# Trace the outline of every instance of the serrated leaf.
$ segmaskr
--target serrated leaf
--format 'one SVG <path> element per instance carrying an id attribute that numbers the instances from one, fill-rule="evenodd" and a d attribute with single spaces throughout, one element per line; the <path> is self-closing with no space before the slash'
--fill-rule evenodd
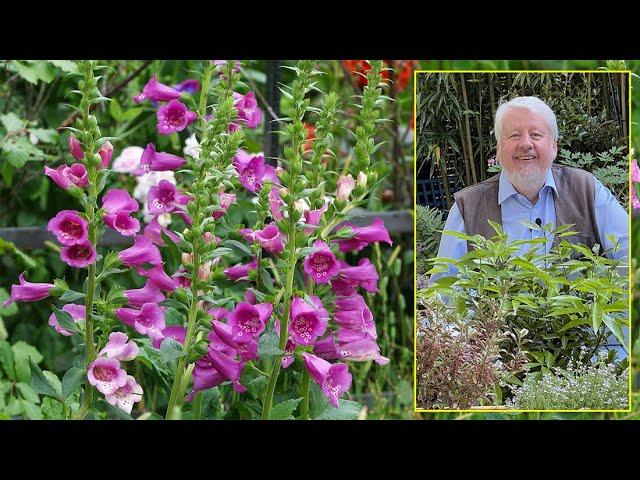
<path id="1" fill-rule="evenodd" d="M 28 385 L 19 381 L 16 386 L 22 395 L 24 399 L 32 403 L 39 403 L 40 399 L 37 393 Z"/>
<path id="2" fill-rule="evenodd" d="M 280 355 L 284 353 L 279 347 L 279 338 L 277 334 L 272 331 L 268 331 L 270 332 L 265 332 L 260 336 L 258 353 L 261 358 L 271 356 Z"/>
<path id="3" fill-rule="evenodd" d="M 23 128 L 24 121 L 12 112 L 8 113 L 0 116 L 0 121 L 3 125 L 7 131 L 7 132 L 18 131 Z"/>
<path id="4" fill-rule="evenodd" d="M 20 405 L 21 403 L 26 418 L 33 420 L 42 420 L 42 413 L 37 405 L 28 401 L 23 399 L 24 400 L 20 400 Z"/>
<path id="5" fill-rule="evenodd" d="M 85 297 L 85 294 L 71 290 L 66 290 L 60 298 L 60 300 L 66 303 L 69 303 Z"/>
<path id="6" fill-rule="evenodd" d="M 28 360 L 31 372 L 31 387 L 38 393 L 56 398 L 58 398 L 58 394 L 55 389 L 44 375 L 42 371 L 34 361 L 30 358 Z"/>
<path id="7" fill-rule="evenodd" d="M 78 387 L 86 381 L 85 370 L 75 367 L 71 367 L 65 374 L 61 382 L 62 398 L 66 400 Z"/>
<path id="8" fill-rule="evenodd" d="M 222 246 L 228 246 L 240 251 L 241 252 L 248 256 L 252 256 L 252 252 L 250 248 L 246 245 L 240 242 L 235 240 L 228 239 L 223 241 L 219 244 Z"/>
<path id="9" fill-rule="evenodd" d="M 184 353 L 182 350 L 182 346 L 179 342 L 172 338 L 165 338 L 162 342 L 160 346 L 159 352 L 160 356 L 162 362 L 166 363 L 174 360 L 184 355 Z"/>
<path id="10" fill-rule="evenodd" d="M 262 399 L 266 390 L 267 386 L 267 378 L 263 376 L 260 376 L 245 384 L 250 394 L 252 394 L 254 398 Z"/>
<path id="11" fill-rule="evenodd" d="M 357 418 L 363 407 L 357 402 L 349 400 L 340 400 L 338 409 L 329 404 L 324 412 L 315 419 L 317 420 L 352 420 Z"/>
<path id="12" fill-rule="evenodd" d="M 297 398 L 284 401 L 272 407 L 269 413 L 269 420 L 293 420 L 294 418 L 292 414 L 297 407 L 302 398 Z"/>

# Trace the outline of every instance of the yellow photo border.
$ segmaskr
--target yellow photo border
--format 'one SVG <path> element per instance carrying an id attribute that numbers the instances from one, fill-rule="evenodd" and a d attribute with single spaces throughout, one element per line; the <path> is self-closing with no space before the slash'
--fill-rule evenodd
<path id="1" fill-rule="evenodd" d="M 632 400 L 632 381 L 633 359 L 631 340 L 632 336 L 632 298 L 631 247 L 632 243 L 631 230 L 631 221 L 632 215 L 631 194 L 627 205 L 629 237 L 628 279 L 629 336 L 628 395 L 628 409 L 619 410 L 524 410 L 492 408 L 472 409 L 418 409 L 417 404 L 417 290 L 417 223 L 416 218 L 417 200 L 417 76 L 421 73 L 540 73 L 621 73 L 627 75 L 628 92 L 627 96 L 629 117 L 628 128 L 628 156 L 629 160 L 628 179 L 629 188 L 632 188 L 631 174 L 632 146 L 631 133 L 632 103 L 631 70 L 526 70 L 420 70 L 416 69 L 413 73 L 413 113 L 414 129 L 413 150 L 414 166 L 413 191 L 414 263 L 414 293 L 413 297 L 414 311 L 413 377 L 414 382 L 413 401 L 413 413 L 499 413 L 507 415 L 525 413 L 629 413 L 633 411 Z"/>

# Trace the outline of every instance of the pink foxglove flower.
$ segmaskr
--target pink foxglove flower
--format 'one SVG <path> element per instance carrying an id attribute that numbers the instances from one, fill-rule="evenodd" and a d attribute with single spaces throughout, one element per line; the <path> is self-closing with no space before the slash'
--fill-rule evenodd
<path id="1" fill-rule="evenodd" d="M 148 99 L 154 102 L 168 101 L 180 98 L 181 92 L 173 88 L 163 84 L 157 81 L 156 75 L 153 75 L 152 77 L 143 89 L 142 93 L 133 97 L 135 103 L 139 104 Z"/>
<path id="2" fill-rule="evenodd" d="M 113 145 L 107 140 L 98 151 L 98 153 L 101 158 L 101 163 L 100 167 L 104 169 L 108 167 L 110 164 L 113 153 Z"/>
<path id="3" fill-rule="evenodd" d="M 144 149 L 138 146 L 131 146 L 123 149 L 119 156 L 114 160 L 112 169 L 117 172 L 124 173 L 132 173 L 140 166 L 140 162 Z"/>
<path id="4" fill-rule="evenodd" d="M 631 187 L 632 195 L 632 209 L 636 210 L 640 209 L 640 200 L 637 195 L 636 190 L 635 184 L 640 183 L 640 169 L 638 166 L 637 160 L 632 160 L 631 167 L 631 177 L 632 183 Z"/>
<path id="5" fill-rule="evenodd" d="M 61 248 L 61 259 L 70 266 L 78 268 L 84 268 L 95 262 L 96 256 L 96 251 L 93 245 L 87 240 L 86 241 Z"/>
<path id="6" fill-rule="evenodd" d="M 162 335 L 166 338 L 172 338 L 182 344 L 184 343 L 186 335 L 186 329 L 182 326 L 176 325 L 174 326 L 168 326 L 162 330 Z"/>
<path id="7" fill-rule="evenodd" d="M 209 349 L 208 356 L 215 369 L 223 375 L 227 379 L 232 381 L 234 390 L 239 393 L 243 393 L 247 390 L 245 386 L 240 383 L 240 378 L 244 367 L 244 363 L 233 359 L 221 352 L 215 349 Z"/>
<path id="8" fill-rule="evenodd" d="M 304 259 L 304 270 L 315 283 L 322 284 L 326 284 L 335 276 L 339 273 L 341 266 L 335 256 L 326 243 L 321 240 L 317 240 L 313 245 L 315 251 Z"/>
<path id="9" fill-rule="evenodd" d="M 140 310 L 128 308 L 117 308 L 116 314 L 124 323 L 133 327 L 137 332 L 150 337 L 153 341 L 154 348 L 159 348 L 161 342 L 164 338 L 162 331 L 166 327 L 164 318 L 166 307 L 160 307 L 153 303 L 145 303 Z"/>
<path id="10" fill-rule="evenodd" d="M 219 200 L 219 205 L 220 209 L 215 211 L 214 211 L 212 215 L 214 219 L 218 219 L 222 217 L 226 212 L 231 204 L 235 203 L 237 198 L 236 194 L 231 194 L 223 192 L 218 194 Z"/>
<path id="11" fill-rule="evenodd" d="M 134 245 L 127 249 L 121 251 L 117 254 L 123 264 L 130 267 L 135 266 L 139 266 L 145 263 L 149 263 L 153 265 L 158 265 L 162 264 L 162 258 L 159 250 L 148 237 L 141 235 L 137 235 L 135 238 Z"/>
<path id="12" fill-rule="evenodd" d="M 50 177 L 57 185 L 66 190 L 73 186 L 83 188 L 88 185 L 88 176 L 86 168 L 83 164 L 75 163 L 71 166 L 63 165 L 54 170 L 46 166 L 44 168 L 45 175 Z"/>
<path id="13" fill-rule="evenodd" d="M 110 358 L 113 358 L 119 361 L 127 361 L 135 359 L 139 353 L 139 348 L 133 340 L 129 340 L 128 336 L 122 332 L 114 332 L 109 335 L 109 340 L 103 349 L 97 354 L 100 356 L 106 356 Z"/>
<path id="14" fill-rule="evenodd" d="M 263 303 L 252 305 L 245 302 L 240 302 L 233 311 L 229 312 L 227 323 L 232 329 L 232 334 L 235 341 L 239 343 L 245 343 L 258 336 L 264 331 L 267 321 L 271 315 L 273 310 L 273 305 L 270 303 Z"/>
<path id="15" fill-rule="evenodd" d="M 243 228 L 238 231 L 242 237 L 245 241 L 251 243 L 255 242 L 255 235 L 253 230 L 249 228 Z"/>
<path id="16" fill-rule="evenodd" d="M 382 219 L 377 217 L 372 224 L 366 227 L 358 227 L 352 223 L 346 222 L 336 227 L 339 229 L 346 226 L 351 227 L 354 234 L 352 238 L 346 239 L 334 240 L 339 244 L 341 252 L 348 252 L 354 250 L 359 251 L 371 243 L 376 242 L 385 242 L 392 246 L 392 241 L 387 230 L 384 225 Z"/>
<path id="17" fill-rule="evenodd" d="M 385 365 L 389 363 L 389 359 L 380 355 L 380 349 L 375 340 L 368 337 L 363 338 L 360 333 L 341 328 L 338 332 L 339 337 L 338 342 L 337 349 L 341 359 L 353 361 L 364 361 L 373 360 L 380 365 Z"/>
<path id="18" fill-rule="evenodd" d="M 74 210 L 62 210 L 53 218 L 48 223 L 47 230 L 53 233 L 57 238 L 59 243 L 63 245 L 69 245 L 82 244 L 88 241 L 88 221 L 79 215 L 81 214 Z"/>
<path id="19" fill-rule="evenodd" d="M 140 176 L 151 171 L 167 171 L 174 170 L 181 167 L 185 164 L 184 158 L 172 154 L 161 152 L 157 152 L 153 144 L 149 143 L 143 152 L 140 162 L 140 166 L 134 171 L 134 175 Z"/>
<path id="20" fill-rule="evenodd" d="M 286 343 L 283 356 L 281 362 L 281 368 L 288 368 L 294 361 L 294 352 L 297 345 L 291 339 L 289 336 Z"/>
<path id="21" fill-rule="evenodd" d="M 189 273 L 187 273 L 184 267 L 180 266 L 176 272 L 171 277 L 178 283 L 179 287 L 188 289 L 191 285 L 191 278 Z"/>
<path id="22" fill-rule="evenodd" d="M 268 195 L 268 199 L 270 211 L 272 216 L 274 220 L 279 221 L 283 219 L 284 217 L 282 210 L 285 204 L 281 197 L 280 189 L 276 187 L 272 187 Z"/>
<path id="23" fill-rule="evenodd" d="M 254 231 L 254 237 L 266 251 L 275 254 L 281 253 L 284 250 L 286 238 L 280 231 L 275 222 L 272 222 L 261 230 Z"/>
<path id="24" fill-rule="evenodd" d="M 190 198 L 188 195 L 183 194 L 170 182 L 166 180 L 161 180 L 157 186 L 150 188 L 147 197 L 149 214 L 158 215 L 165 213 L 170 213 L 180 208 L 177 205 L 185 205 L 189 202 Z"/>
<path id="25" fill-rule="evenodd" d="M 179 286 L 177 281 L 171 277 L 166 274 L 163 267 L 163 264 L 159 264 L 148 270 L 145 270 L 139 267 L 136 271 L 141 275 L 146 277 L 149 279 L 163 291 L 173 292 Z"/>
<path id="26" fill-rule="evenodd" d="M 214 387 L 220 384 L 226 380 L 226 378 L 212 366 L 208 356 L 208 355 L 197 361 L 193 373 L 193 388 L 188 397 L 187 396 L 187 401 L 192 401 L 195 395 L 199 391 L 206 390 Z"/>
<path id="27" fill-rule="evenodd" d="M 301 354 L 312 379 L 320 386 L 323 394 L 328 398 L 330 402 L 335 408 L 339 408 L 339 398 L 350 388 L 352 381 L 352 377 L 348 370 L 348 365 L 341 363 L 332 364 L 323 359 L 311 354 L 305 352 Z"/>
<path id="28" fill-rule="evenodd" d="M 128 301 L 129 305 L 140 309 L 145 303 L 159 303 L 165 300 L 165 297 L 158 286 L 149 278 L 142 288 L 125 290 L 124 295 Z"/>
<path id="29" fill-rule="evenodd" d="M 84 152 L 82 148 L 82 144 L 78 141 L 72 132 L 69 137 L 69 148 L 72 155 L 76 160 L 82 160 L 84 157 Z"/>
<path id="30" fill-rule="evenodd" d="M 179 237 L 174 232 L 160 224 L 156 215 L 149 224 L 145 227 L 144 231 L 144 235 L 152 240 L 153 243 L 160 246 L 164 246 L 165 242 L 160 232 L 164 232 L 173 242 L 177 244 L 181 241 Z"/>
<path id="31" fill-rule="evenodd" d="M 352 191 L 355 187 L 355 181 L 350 173 L 346 177 L 341 174 L 337 182 L 336 200 L 342 201 L 346 201 L 349 197 Z"/>
<path id="32" fill-rule="evenodd" d="M 351 266 L 340 259 L 341 269 L 337 278 L 332 281 L 332 288 L 339 296 L 351 296 L 356 294 L 356 288 L 360 286 L 370 293 L 374 293 L 378 292 L 377 283 L 379 277 L 374 265 L 366 257 L 359 261 L 357 266 Z"/>
<path id="33" fill-rule="evenodd" d="M 314 343 L 318 337 L 322 336 L 326 331 L 328 320 L 328 313 L 323 307 L 319 298 L 315 296 L 310 296 L 314 305 L 309 305 L 306 301 L 301 298 L 294 296 L 291 302 L 290 321 L 290 325 L 289 330 L 291 335 L 291 339 L 297 344 L 302 345 L 309 345 Z"/>
<path id="34" fill-rule="evenodd" d="M 117 405 L 117 407 L 129 414 L 131 413 L 134 403 L 141 401 L 143 393 L 142 387 L 138 384 L 133 376 L 127 375 L 125 384 L 114 392 L 110 394 L 105 394 L 105 398 L 108 403 L 112 405 Z"/>
<path id="35" fill-rule="evenodd" d="M 199 81 L 196 79 L 186 79 L 173 87 L 180 92 L 187 92 L 192 95 L 194 95 L 198 91 L 199 87 Z"/>
<path id="36" fill-rule="evenodd" d="M 249 273 L 252 270 L 257 270 L 257 260 L 255 256 L 254 256 L 252 261 L 246 264 L 238 264 L 232 267 L 228 268 L 224 270 L 225 275 L 230 279 L 236 281 L 243 279 L 248 279 Z"/>
<path id="37" fill-rule="evenodd" d="M 257 105 L 257 101 L 254 92 L 248 92 L 245 96 L 233 91 L 234 105 L 238 112 L 237 120 L 245 123 L 247 127 L 252 129 L 257 127 L 262 122 L 263 113 Z M 233 131 L 238 127 L 237 126 L 231 130 Z"/>
<path id="38" fill-rule="evenodd" d="M 62 311 L 70 314 L 72 318 L 75 323 L 85 322 L 86 318 L 86 305 L 71 304 L 67 304 L 63 306 Z M 60 326 L 54 312 L 49 316 L 48 325 L 53 326 L 56 332 L 64 336 L 72 336 L 74 332 L 70 332 Z"/>
<path id="39" fill-rule="evenodd" d="M 265 163 L 264 156 L 260 154 L 254 155 L 248 153 L 241 149 L 239 149 L 233 159 L 233 164 L 239 176 L 239 180 L 244 187 L 251 192 L 254 193 L 261 188 L 263 178 L 267 170 Z"/>
<path id="40" fill-rule="evenodd" d="M 230 311 L 224 308 L 220 307 L 215 307 L 208 310 L 208 314 L 213 317 L 214 320 L 221 321 L 226 318 Z"/>
<path id="41" fill-rule="evenodd" d="M 137 201 L 131 197 L 127 191 L 123 189 L 111 189 L 102 197 L 102 206 L 106 213 L 111 214 L 116 214 L 119 212 L 134 212 L 139 210 L 139 206 Z"/>
<path id="42" fill-rule="evenodd" d="M 34 283 L 26 281 L 24 278 L 25 271 L 19 275 L 19 284 L 15 284 L 11 286 L 11 293 L 8 299 L 7 299 L 2 303 L 3 309 L 15 301 L 24 302 L 38 301 L 47 298 L 54 287 L 54 284 L 48 283 Z"/>
<path id="43" fill-rule="evenodd" d="M 127 376 L 126 371 L 120 368 L 120 362 L 113 358 L 100 357 L 90 364 L 87 375 L 90 384 L 96 387 L 102 393 L 106 395 L 113 394 L 119 388 L 124 386 L 127 381 Z"/>
<path id="44" fill-rule="evenodd" d="M 305 229 L 304 233 L 308 235 L 314 232 L 319 224 L 322 217 L 323 213 L 327 211 L 329 205 L 325 204 L 324 206 L 319 209 L 313 210 L 305 210 L 304 213 L 305 223 L 312 226 Z"/>
<path id="45" fill-rule="evenodd" d="M 315 342 L 313 352 L 315 355 L 326 360 L 340 359 L 340 355 L 337 350 L 335 340 L 332 334 L 331 334 L 326 337 Z"/>
<path id="46" fill-rule="evenodd" d="M 140 231 L 140 223 L 138 219 L 129 216 L 131 212 L 125 211 L 120 211 L 116 214 L 114 213 L 106 214 L 103 219 L 105 224 L 110 228 L 118 232 L 124 236 L 134 236 Z"/>
<path id="47" fill-rule="evenodd" d="M 157 129 L 159 134 L 164 135 L 169 135 L 175 132 L 179 132 L 183 130 L 197 119 L 197 114 L 194 112 L 187 109 L 186 105 L 177 100 L 171 100 L 169 103 L 159 108 L 157 112 Z"/>
<path id="48" fill-rule="evenodd" d="M 356 295 L 349 297 L 337 297 L 335 303 L 335 309 L 333 315 L 334 321 L 341 327 L 347 328 L 353 331 L 361 334 L 363 338 L 367 337 L 375 340 L 377 335 L 372 313 L 366 304 L 364 298 L 360 295 Z"/>

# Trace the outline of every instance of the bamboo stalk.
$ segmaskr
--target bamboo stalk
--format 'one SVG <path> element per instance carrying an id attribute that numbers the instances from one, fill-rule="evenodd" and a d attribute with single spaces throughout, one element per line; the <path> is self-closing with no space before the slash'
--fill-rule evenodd
<path id="1" fill-rule="evenodd" d="M 482 87 L 482 83 L 478 83 L 478 102 L 479 114 L 476 118 L 476 126 L 479 140 L 480 152 L 480 181 L 484 180 L 486 177 L 486 168 L 484 150 L 484 144 L 482 128 Z M 476 76 L 472 74 L 473 79 L 475 80 Z"/>
<path id="2" fill-rule="evenodd" d="M 592 104 L 591 94 L 592 74 L 588 72 L 587 77 L 587 104 L 588 114 L 590 117 L 591 113 L 591 102 Z"/>
<path id="3" fill-rule="evenodd" d="M 620 78 L 620 90 L 622 123 L 623 129 L 623 133 L 622 131 L 623 136 L 628 137 L 629 131 L 628 133 L 627 116 L 627 99 L 625 81 L 625 75 L 621 73 Z"/>
<path id="4" fill-rule="evenodd" d="M 445 158 L 441 154 L 441 149 L 437 144 L 434 149 L 435 150 L 436 160 L 440 170 L 441 178 L 445 192 L 445 197 L 448 209 L 450 210 L 452 206 L 451 194 L 449 189 L 447 171 Z"/>
<path id="5" fill-rule="evenodd" d="M 474 155 L 471 137 L 471 130 L 469 118 L 469 113 L 464 113 L 465 123 L 466 137 L 468 156 L 468 160 L 470 165 L 473 183 L 474 185 L 478 182 L 475 165 L 474 159 Z M 463 99 L 464 106 L 466 111 L 470 110 L 469 109 L 464 74 L 461 74 L 461 84 Z"/>

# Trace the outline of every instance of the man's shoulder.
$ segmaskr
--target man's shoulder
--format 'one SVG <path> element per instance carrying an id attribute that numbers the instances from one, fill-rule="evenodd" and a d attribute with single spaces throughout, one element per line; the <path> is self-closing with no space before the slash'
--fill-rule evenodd
<path id="1" fill-rule="evenodd" d="M 585 170 L 567 166 L 559 164 L 552 164 L 552 171 L 555 177 L 556 176 L 560 175 L 568 178 L 572 180 L 585 180 L 590 181 L 595 178 L 592 173 Z"/>

